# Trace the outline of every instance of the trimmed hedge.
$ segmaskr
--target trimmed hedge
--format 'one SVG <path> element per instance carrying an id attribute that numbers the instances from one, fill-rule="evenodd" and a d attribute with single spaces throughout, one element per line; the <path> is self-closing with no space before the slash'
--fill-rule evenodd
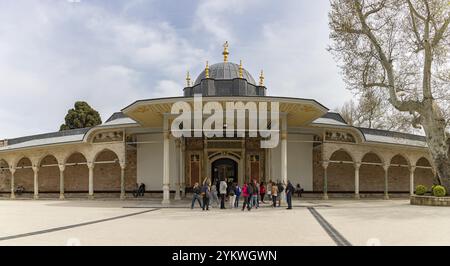
<path id="1" fill-rule="evenodd" d="M 423 185 L 418 185 L 417 187 L 416 185 L 415 194 L 418 195 L 425 195 L 425 193 L 426 193 L 428 189 Z"/>
<path id="2" fill-rule="evenodd" d="M 434 186 L 432 192 L 435 197 L 442 197 L 446 196 L 447 193 L 445 187 L 441 186 L 437 185 L 439 186 Z"/>

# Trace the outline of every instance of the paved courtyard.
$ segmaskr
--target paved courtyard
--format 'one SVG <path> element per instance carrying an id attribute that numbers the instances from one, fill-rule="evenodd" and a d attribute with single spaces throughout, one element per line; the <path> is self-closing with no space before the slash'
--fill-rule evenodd
<path id="1" fill-rule="evenodd" d="M 64 201 L 0 200 L 0 245 L 231 245 L 254 245 L 258 246 L 275 245 L 450 245 L 450 208 L 410 206 L 407 200 L 360 200 L 336 200 L 324 201 L 316 200 L 294 201 L 295 208 L 291 211 L 281 208 L 275 209 L 264 207 L 250 212 L 237 210 L 222 210 L 214 209 L 209 212 L 203 212 L 199 209 L 189 210 L 187 201 L 178 202 L 167 208 L 161 206 L 158 200 L 134 201 L 103 200 L 87 201 L 76 200 Z"/>

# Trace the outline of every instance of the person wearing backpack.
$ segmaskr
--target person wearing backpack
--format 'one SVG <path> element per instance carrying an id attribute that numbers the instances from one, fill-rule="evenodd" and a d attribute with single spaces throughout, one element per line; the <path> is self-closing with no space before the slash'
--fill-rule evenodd
<path id="1" fill-rule="evenodd" d="M 193 194 L 191 206 L 191 209 L 195 208 L 194 207 L 195 202 L 198 201 L 201 209 L 202 207 L 202 202 L 200 200 L 200 196 L 201 190 L 199 186 L 199 184 L 198 182 L 194 184 L 193 190 Z"/>
<path id="2" fill-rule="evenodd" d="M 252 184 L 253 188 L 252 201 L 252 207 L 255 207 L 257 210 L 259 207 L 259 203 L 258 199 L 259 195 L 259 189 L 258 184 L 256 180 L 257 179 L 254 179 Z"/>
<path id="3" fill-rule="evenodd" d="M 238 185 L 240 184 L 236 183 L 235 190 L 235 197 L 236 195 L 234 207 L 237 208 L 239 208 L 239 203 L 240 197 L 242 193 L 242 188 Z"/>
<path id="4" fill-rule="evenodd" d="M 250 202 L 249 185 L 245 181 L 244 184 L 242 188 L 242 195 L 244 198 L 242 210 L 243 212 L 246 207 L 247 207 L 248 211 L 252 210 L 251 209 Z"/>
<path id="5" fill-rule="evenodd" d="M 266 188 L 264 182 L 261 182 L 260 187 L 260 192 L 259 190 L 260 198 L 262 203 L 265 204 L 264 200 L 266 193 Z"/>
<path id="6" fill-rule="evenodd" d="M 280 181 L 278 181 L 277 185 L 278 193 L 277 197 L 278 201 L 278 207 L 281 207 L 281 202 L 284 191 L 284 187 L 282 182 Z"/>
<path id="7" fill-rule="evenodd" d="M 228 193 L 229 199 L 229 205 L 231 209 L 233 209 L 235 205 L 236 196 L 235 193 L 236 187 L 234 183 L 231 183 L 230 188 Z"/>
<path id="8" fill-rule="evenodd" d="M 274 183 L 272 183 L 271 189 L 271 193 L 272 197 L 273 207 L 275 208 L 277 204 L 278 190 L 278 186 Z"/>
<path id="9" fill-rule="evenodd" d="M 209 211 L 209 207 L 210 191 L 210 183 L 206 181 L 202 187 L 201 192 L 203 202 L 203 206 L 202 207 L 203 211 Z"/>
<path id="10" fill-rule="evenodd" d="M 248 201 L 247 204 L 248 202 L 248 206 L 251 210 L 253 206 L 252 203 L 252 197 L 254 192 L 254 188 L 252 183 L 250 180 L 247 184 Z"/>

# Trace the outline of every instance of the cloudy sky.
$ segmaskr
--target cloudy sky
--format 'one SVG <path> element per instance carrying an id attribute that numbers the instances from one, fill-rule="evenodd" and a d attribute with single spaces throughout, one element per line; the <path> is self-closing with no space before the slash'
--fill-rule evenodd
<path id="1" fill-rule="evenodd" d="M 184 85 L 186 71 L 190 70 L 193 80 L 201 71 L 207 59 L 212 63 L 222 61 L 222 45 L 227 39 L 230 44 L 230 61 L 238 62 L 242 59 L 245 67 L 256 79 L 260 70 L 264 69 L 269 94 L 275 96 L 286 96 L 316 99 L 332 110 L 351 98 L 351 94 L 346 90 L 333 57 L 325 50 L 329 44 L 327 13 L 329 9 L 329 0 L 310 1 L 236 0 L 181 1 L 159 0 L 15 0 L 0 2 L 0 89 L 2 100 L 0 107 L 0 139 L 48 132 L 57 131 L 68 109 L 78 100 L 85 100 L 100 112 L 103 120 L 138 99 L 169 96 L 180 96 Z"/>

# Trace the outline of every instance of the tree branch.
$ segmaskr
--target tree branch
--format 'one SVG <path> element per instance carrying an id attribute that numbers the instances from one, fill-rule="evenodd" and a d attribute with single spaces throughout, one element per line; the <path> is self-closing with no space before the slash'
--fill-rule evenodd
<path id="1" fill-rule="evenodd" d="M 442 39 L 449 26 L 450 22 L 450 14 L 445 20 L 442 26 L 436 32 L 432 42 L 432 47 L 436 47 Z"/>
<path id="2" fill-rule="evenodd" d="M 407 0 L 407 2 L 411 11 L 413 12 L 415 16 L 417 16 L 420 20 L 425 21 L 426 19 L 425 17 L 418 13 L 416 9 L 414 7 L 410 0 Z"/>

